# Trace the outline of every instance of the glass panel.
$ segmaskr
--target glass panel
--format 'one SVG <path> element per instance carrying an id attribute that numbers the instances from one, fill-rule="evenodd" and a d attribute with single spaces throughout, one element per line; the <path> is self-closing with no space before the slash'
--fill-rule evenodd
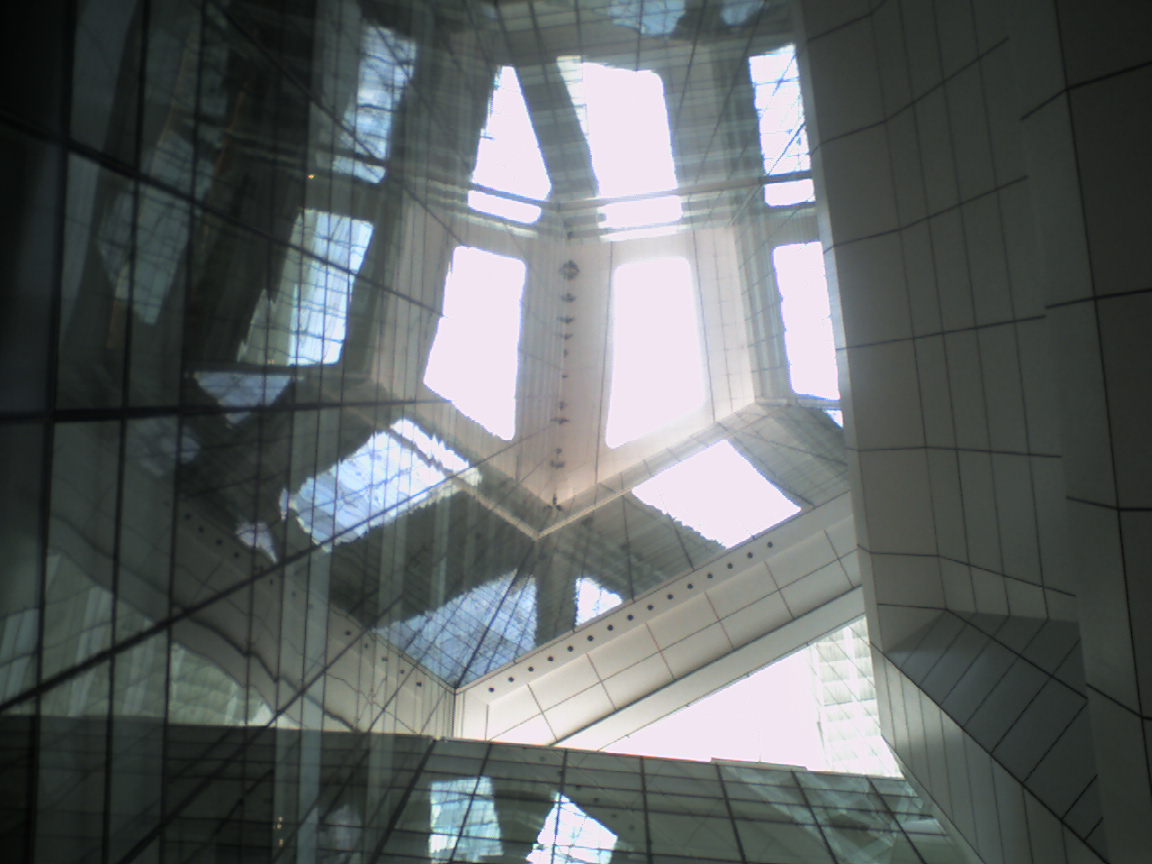
<path id="1" fill-rule="evenodd" d="M 508 574 L 503 577 L 477 586 L 451 599 L 441 607 L 388 626 L 382 634 L 434 674 L 456 686 L 460 686 L 510 662 L 535 646 L 537 596 L 535 580 Z"/>
<path id="2" fill-rule="evenodd" d="M 119 450 L 120 422 L 58 424 L 54 436 L 52 510 L 47 565 L 43 676 L 48 677 L 81 662 L 107 648 L 112 638 L 113 596 L 111 592 L 117 516 L 117 491 L 120 475 Z"/>
<path id="3" fill-rule="evenodd" d="M 115 667 L 110 764 L 111 780 L 109 791 L 110 822 L 109 827 L 110 858 L 119 859 L 127 854 L 138 841 L 159 823 L 163 778 L 163 722 L 165 711 L 166 667 L 168 642 L 166 635 L 159 633 L 115 658 Z"/>
<path id="4" fill-rule="evenodd" d="M 489 106 L 487 122 L 482 132 L 472 182 L 500 191 L 542 200 L 548 196 L 551 186 L 515 69 L 507 65 L 498 72 Z M 540 207 L 473 189 L 467 197 L 471 208 L 525 223 L 535 222 L 542 212 Z"/>
<path id="5" fill-rule="evenodd" d="M 785 339 L 792 387 L 795 392 L 830 399 L 840 399 L 835 346 L 822 249 L 820 242 L 777 246 L 772 252 L 785 329 Z"/>
<path id="6" fill-rule="evenodd" d="M 748 59 L 759 126 L 759 134 L 765 175 L 805 173 L 811 167 L 805 130 L 803 108 L 794 46 L 785 46 L 775 51 Z M 767 183 L 764 187 L 764 200 L 771 205 L 787 205 L 814 200 L 814 191 L 810 178 L 780 183 Z"/>
<path id="7" fill-rule="evenodd" d="M 516 429 L 516 391 L 525 267 L 521 260 L 470 247 L 456 247 L 445 284 L 443 312 L 429 356 L 424 381 L 431 390 L 452 401 L 461 412 L 504 440 L 512 440 Z"/>
<path id="8" fill-rule="evenodd" d="M 562 56 L 558 62 L 589 147 L 600 198 L 644 196 L 639 200 L 606 204 L 601 208 L 602 224 L 607 228 L 629 228 L 673 222 L 682 216 L 680 196 L 655 194 L 674 191 L 678 188 L 662 78 L 653 71 L 623 69 Z"/>
<path id="9" fill-rule="evenodd" d="M 736 826 L 749 864 L 829 864 L 834 863 L 819 828 L 815 826 L 796 826 L 776 823 L 736 819 Z"/>
<path id="10" fill-rule="evenodd" d="M 800 508 L 764 477 L 727 441 L 722 440 L 633 488 L 636 497 L 708 538 L 730 548 L 799 512 Z"/>
<path id="11" fill-rule="evenodd" d="M 347 543 L 417 507 L 428 505 L 458 491 L 448 472 L 467 472 L 469 467 L 457 454 L 440 444 L 438 449 L 432 449 L 432 439 L 408 421 L 399 421 L 389 429 L 378 432 L 352 454 L 320 476 L 308 479 L 294 494 L 286 496 L 285 506 L 295 513 L 298 522 L 317 544 Z M 474 473 L 464 477 L 472 483 L 478 482 Z M 419 443 L 403 434 L 419 434 Z"/>
<path id="12" fill-rule="evenodd" d="M 368 182 L 377 183 L 384 179 L 393 125 L 398 108 L 415 63 L 416 47 L 411 40 L 386 27 L 366 27 L 363 33 L 358 88 L 354 102 L 344 113 L 339 141 L 340 154 L 333 160 L 332 167 L 335 172 L 350 174 Z"/>
<path id="13" fill-rule="evenodd" d="M 0 424 L 0 473 L 8 485 L 0 501 L 0 548 L 4 549 L 5 577 L 0 580 L 0 703 L 13 698 L 36 684 L 36 655 L 39 632 L 39 613 L 43 560 L 40 535 L 43 489 L 44 427 L 39 423 Z"/>
<path id="14" fill-rule="evenodd" d="M 537 838 L 535 847 L 527 859 L 528 864 L 609 864 L 617 839 L 617 835 L 591 817 L 572 801 L 556 792 L 554 805 Z"/>
<path id="15" fill-rule="evenodd" d="M 272 301 L 264 295 L 254 316 L 248 340 L 241 350 L 240 359 L 254 363 L 284 365 L 309 365 L 334 363 L 339 361 L 347 329 L 347 316 L 356 277 L 363 263 L 374 228 L 373 223 L 306 208 L 295 220 L 277 295 Z"/>
<path id="16" fill-rule="evenodd" d="M 492 782 L 487 776 L 435 781 L 430 788 L 431 832 L 428 838 L 428 852 L 433 861 L 480 862 L 503 854 L 500 828 L 493 799 Z"/>

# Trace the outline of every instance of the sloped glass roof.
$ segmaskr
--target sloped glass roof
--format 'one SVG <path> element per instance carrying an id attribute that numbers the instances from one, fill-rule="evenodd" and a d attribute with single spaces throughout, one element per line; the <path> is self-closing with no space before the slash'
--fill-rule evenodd
<path id="1" fill-rule="evenodd" d="M 799 74 L 793 46 L 789 45 L 772 52 L 749 57 L 748 64 L 754 90 L 764 171 L 767 176 L 809 171 L 810 161 L 799 81 Z M 810 178 L 764 185 L 764 201 L 770 205 L 789 205 L 814 200 L 814 186 Z"/>

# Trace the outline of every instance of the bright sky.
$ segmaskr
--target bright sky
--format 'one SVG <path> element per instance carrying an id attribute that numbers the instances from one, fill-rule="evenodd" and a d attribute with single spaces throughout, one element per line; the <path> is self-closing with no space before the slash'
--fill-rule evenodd
<path id="1" fill-rule="evenodd" d="M 516 416 L 516 392 L 522 297 L 525 277 L 525 264 L 520 260 L 472 247 L 460 246 L 455 250 L 445 286 L 444 309 L 430 353 L 424 380 L 429 388 L 453 402 L 461 412 L 504 440 L 510 440 L 515 436 Z"/>
<path id="2" fill-rule="evenodd" d="M 636 754 L 708 761 L 714 758 L 811 766 L 820 766 L 824 760 L 818 725 L 817 709 L 808 659 L 801 650 L 677 712 L 659 720 L 606 748 L 607 752 Z"/>
<path id="3" fill-rule="evenodd" d="M 636 497 L 687 525 L 702 535 L 729 548 L 799 512 L 800 508 L 764 477 L 727 441 L 721 441 L 680 462 L 633 488 Z"/>
<path id="4" fill-rule="evenodd" d="M 580 63 L 571 58 L 561 58 L 567 85 L 587 140 L 600 196 L 608 198 L 677 190 L 677 182 L 662 78 L 654 72 L 617 68 L 595 63 Z M 644 200 L 611 204 L 602 208 L 604 226 L 610 228 L 628 228 L 676 221 L 683 215 L 680 198 L 674 194 Z"/>
<path id="5" fill-rule="evenodd" d="M 822 248 L 819 242 L 777 246 L 773 251 L 773 262 L 782 303 L 782 315 L 785 327 L 785 340 L 790 369 L 791 384 L 796 393 L 832 399 L 840 399 L 835 348 Z"/>
<path id="6" fill-rule="evenodd" d="M 472 179 L 475 183 L 530 198 L 546 199 L 551 189 L 551 184 L 515 70 L 510 66 L 504 66 L 497 76 L 489 108 L 488 118 L 480 139 L 475 170 Z M 540 207 L 523 202 L 514 201 L 477 190 L 469 191 L 468 202 L 471 208 L 524 223 L 536 222 L 541 213 Z"/>
<path id="7" fill-rule="evenodd" d="M 810 164 L 801 93 L 793 46 L 786 46 L 773 52 L 748 58 L 749 70 L 753 84 L 764 170 L 766 174 L 783 174 L 809 170 Z M 814 200 L 814 188 L 811 178 L 789 182 L 764 184 L 765 203 L 778 206 Z"/>
<path id="8" fill-rule="evenodd" d="M 687 258 L 656 258 L 622 264 L 614 272 L 612 286 L 612 375 L 605 440 L 608 447 L 614 448 L 657 430 L 703 405 L 705 397 L 704 363 L 695 292 Z"/>

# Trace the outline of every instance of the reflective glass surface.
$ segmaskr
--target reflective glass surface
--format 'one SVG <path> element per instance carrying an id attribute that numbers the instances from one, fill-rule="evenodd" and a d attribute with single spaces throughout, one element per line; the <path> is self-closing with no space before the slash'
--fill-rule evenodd
<path id="1" fill-rule="evenodd" d="M 37 26 L 15 29 L 29 64 L 0 113 L 6 224 L 0 350 L 4 576 L 0 581 L 0 723 L 4 723 L 3 826 L 17 860 L 236 860 L 239 850 L 331 861 L 355 848 L 369 857 L 410 830 L 401 818 L 425 752 L 396 746 L 393 734 L 450 735 L 455 688 L 717 557 L 724 546 L 634 495 L 641 483 L 720 440 L 731 440 L 758 472 L 808 508 L 847 490 L 842 434 L 818 408 L 792 399 L 770 255 L 776 246 L 816 239 L 815 211 L 805 204 L 784 216 L 762 202 L 756 95 L 747 60 L 791 40 L 787 17 L 761 3 L 720 2 L 706 22 L 685 3 L 531 3 L 196 0 L 25 3 Z M 604 441 L 611 368 L 611 274 L 618 264 L 682 258 L 693 282 L 702 405 L 693 415 L 614 449 Z M 615 859 L 648 852 L 644 820 L 615 820 L 580 794 L 525 778 L 526 817 L 499 828 L 506 855 L 513 836 L 527 858 L 547 824 L 564 855 L 579 861 L 608 836 L 568 828 L 578 810 L 616 834 Z M 512 280 L 485 270 L 465 282 L 481 299 L 457 305 L 454 261 L 463 249 L 518 265 Z M 469 204 L 478 185 L 540 212 L 522 222 Z M 643 146 L 598 142 L 623 113 Z M 489 815 L 452 823 L 484 849 Z M 414 845 L 394 855 L 428 856 L 426 797 Z M 659 222 L 663 237 L 620 237 L 621 227 Z M 617 770 L 619 794 L 641 794 L 630 768 Z M 463 333 L 440 378 L 440 342 Z M 582 98 L 567 86 L 574 63 L 587 74 Z M 444 778 L 489 776 L 478 766 Z M 661 298 L 648 298 L 658 332 Z"/>

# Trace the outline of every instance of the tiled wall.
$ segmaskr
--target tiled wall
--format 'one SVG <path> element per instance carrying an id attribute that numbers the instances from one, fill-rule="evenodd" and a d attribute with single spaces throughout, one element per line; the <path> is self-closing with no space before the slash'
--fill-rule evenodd
<path id="1" fill-rule="evenodd" d="M 874 642 L 890 658 L 938 615 L 1068 622 L 1081 638 L 1088 710 L 1078 716 L 1098 771 L 1104 825 L 1091 840 L 1112 861 L 1141 861 L 1152 846 L 1146 700 L 1142 686 L 1152 655 L 1141 622 L 1150 580 L 1145 518 L 1149 449 L 1141 420 L 1147 415 L 1149 353 L 1140 336 L 1152 310 L 1144 212 L 1138 201 L 1152 173 L 1144 156 L 1152 94 L 1152 14 L 1144 3 L 862 1 L 849 4 L 802 3 L 815 157 L 827 201 L 826 236 L 843 329 L 842 363 L 853 479 Z M 929 747 L 954 739 L 949 770 L 979 773 L 1012 771 L 1012 746 L 995 748 L 939 711 L 931 684 L 889 669 L 902 683 L 889 696 L 894 725 L 918 702 L 932 706 L 935 727 L 922 735 Z M 1067 838 L 1088 836 L 1073 814 L 1040 794 L 1065 779 L 1022 777 L 1029 809 L 1064 821 L 1065 847 L 1033 852 L 1034 860 L 1091 860 L 1092 854 Z M 953 820 L 988 860 L 1015 860 L 994 832 L 978 830 L 995 799 L 973 792 L 974 817 Z M 934 798 L 951 807 L 946 778 L 910 754 L 910 728 L 892 728 L 900 754 Z M 1041 720 L 1024 709 L 1020 739 Z M 933 658 L 952 664 L 959 640 Z"/>

